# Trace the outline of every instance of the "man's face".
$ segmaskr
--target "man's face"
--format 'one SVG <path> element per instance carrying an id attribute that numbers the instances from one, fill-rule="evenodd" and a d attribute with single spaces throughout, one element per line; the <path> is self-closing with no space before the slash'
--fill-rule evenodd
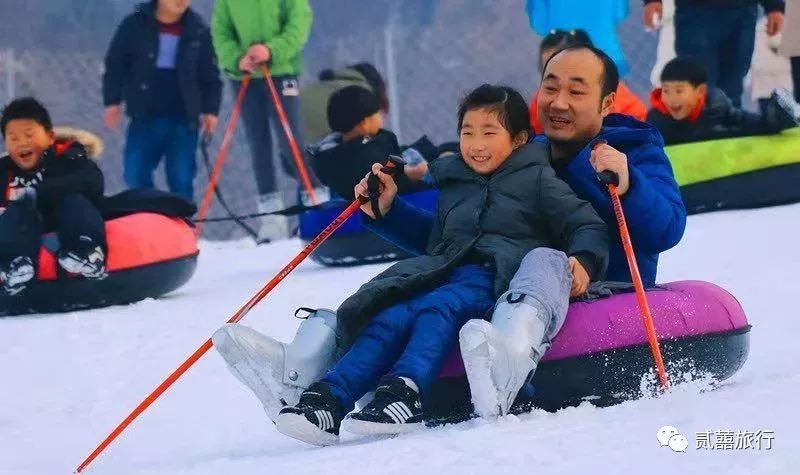
<path id="1" fill-rule="evenodd" d="M 603 62 L 588 50 L 580 49 L 564 51 L 555 55 L 547 65 L 543 75 L 542 83 L 538 93 L 538 114 L 546 136 L 554 143 L 568 143 L 587 142 L 599 133 L 603 119 L 609 112 L 615 94 L 613 92 L 602 99 Z"/>
<path id="2" fill-rule="evenodd" d="M 15 119 L 8 122 L 5 131 L 4 139 L 8 153 L 11 159 L 20 169 L 28 171 L 36 169 L 39 165 L 45 151 L 52 146 L 55 140 L 55 136 L 52 131 L 48 131 L 40 124 L 34 120 L 30 119 Z"/>
<path id="3" fill-rule="evenodd" d="M 664 81 L 662 85 L 662 100 L 673 119 L 678 120 L 684 120 L 690 115 L 703 96 L 705 96 L 707 88 L 705 84 L 694 86 L 689 81 Z"/>
<path id="4" fill-rule="evenodd" d="M 158 0 L 158 8 L 168 15 L 178 17 L 182 16 L 189 7 L 191 3 L 191 0 Z"/>

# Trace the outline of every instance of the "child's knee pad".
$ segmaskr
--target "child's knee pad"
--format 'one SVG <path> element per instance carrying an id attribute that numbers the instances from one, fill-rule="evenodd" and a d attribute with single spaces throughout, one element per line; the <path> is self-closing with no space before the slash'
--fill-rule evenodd
<path id="1" fill-rule="evenodd" d="M 286 357 L 284 369 L 284 383 L 305 388 L 321 378 L 334 362 L 337 351 L 335 332 L 337 319 L 335 312 L 327 309 L 319 309 L 310 314 L 300 325 L 292 343 L 286 346 Z"/>

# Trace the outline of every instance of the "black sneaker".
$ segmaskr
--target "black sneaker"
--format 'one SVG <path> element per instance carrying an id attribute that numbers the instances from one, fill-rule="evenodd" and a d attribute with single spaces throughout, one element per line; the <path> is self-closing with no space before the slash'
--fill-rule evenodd
<path id="1" fill-rule="evenodd" d="M 369 404 L 359 411 L 352 413 L 348 416 L 345 429 L 349 432 L 364 435 L 387 434 L 398 434 L 412 431 L 422 428 L 424 424 L 422 406 L 419 393 L 408 385 L 402 378 L 395 376 L 383 376 L 375 393 L 375 397 Z"/>
<path id="2" fill-rule="evenodd" d="M 33 262 L 30 257 L 20 256 L 15 258 L 6 266 L 0 268 L 0 281 L 6 293 L 11 296 L 16 295 L 25 289 L 29 281 L 34 278 L 36 270 Z"/>
<path id="3" fill-rule="evenodd" d="M 339 440 L 339 431 L 344 414 L 339 400 L 332 395 L 327 384 L 318 382 L 313 384 L 301 394 L 299 401 L 295 406 L 288 406 L 281 409 L 275 421 L 277 430 L 283 434 L 313 445 L 324 446 L 336 444 Z"/>

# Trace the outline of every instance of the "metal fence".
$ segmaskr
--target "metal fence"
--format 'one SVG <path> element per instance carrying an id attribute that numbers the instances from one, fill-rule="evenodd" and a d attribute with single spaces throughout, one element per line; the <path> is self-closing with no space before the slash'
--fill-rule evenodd
<path id="1" fill-rule="evenodd" d="M 411 142 L 425 133 L 435 142 L 455 139 L 455 110 L 458 99 L 469 89 L 483 82 L 506 83 L 529 95 L 538 87 L 537 64 L 539 37 L 531 30 L 522 0 L 311 0 L 314 17 L 313 31 L 304 53 L 306 69 L 300 84 L 312 81 L 320 70 L 361 61 L 372 61 L 385 75 L 389 84 L 391 108 L 387 126 L 397 133 L 402 142 Z M 105 130 L 102 120 L 101 74 L 104 53 L 116 24 L 133 9 L 133 2 L 120 0 L 0 0 L 0 17 L 21 19 L 0 25 L 0 100 L 23 95 L 35 95 L 49 107 L 55 122 L 88 129 L 102 136 L 107 148 L 101 162 L 109 194 L 122 189 L 122 150 L 125 132 Z M 655 59 L 656 37 L 641 28 L 641 0 L 630 0 L 631 15 L 618 29 L 632 71 L 624 79 L 634 92 L 645 98 L 650 88 L 649 75 Z M 255 187 L 244 133 L 239 129 L 220 184 L 226 199 L 237 213 L 255 212 Z M 234 224 L 208 224 L 205 235 L 213 239 L 227 239 L 242 236 Z M 220 130 L 229 116 L 233 93 L 226 83 Z M 208 19 L 214 0 L 194 0 L 193 7 Z M 199 196 L 208 181 L 203 166 L 195 185 Z M 210 215 L 222 217 L 224 211 L 214 206 Z"/>

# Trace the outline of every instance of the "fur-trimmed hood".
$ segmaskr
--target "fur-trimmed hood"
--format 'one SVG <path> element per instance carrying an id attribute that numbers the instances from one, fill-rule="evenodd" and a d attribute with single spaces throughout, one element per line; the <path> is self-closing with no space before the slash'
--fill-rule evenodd
<path id="1" fill-rule="evenodd" d="M 87 156 L 93 160 L 98 161 L 104 149 L 104 144 L 101 138 L 95 134 L 86 130 L 65 126 L 57 126 L 53 128 L 56 137 L 56 141 L 71 141 L 80 143 L 86 150 Z M 7 152 L 3 151 L 0 155 L 1 158 L 7 156 Z"/>

